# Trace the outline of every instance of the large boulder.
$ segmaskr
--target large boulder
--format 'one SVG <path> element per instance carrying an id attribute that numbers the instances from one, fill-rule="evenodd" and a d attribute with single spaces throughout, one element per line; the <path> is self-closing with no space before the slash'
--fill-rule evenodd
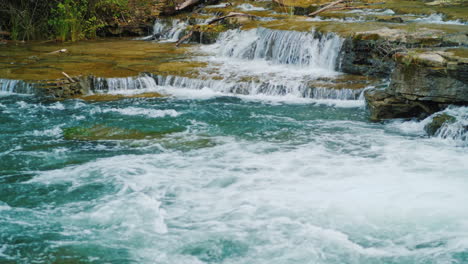
<path id="1" fill-rule="evenodd" d="M 468 105 L 468 62 L 467 57 L 468 53 L 464 47 L 458 49 L 430 50 L 411 50 L 406 53 L 400 53 L 396 55 L 396 65 L 395 69 L 391 75 L 391 81 L 389 87 L 382 89 L 372 89 L 365 92 L 365 96 L 371 115 L 371 120 L 376 121 L 395 118 L 424 118 L 444 108 L 449 104 Z"/>
<path id="2" fill-rule="evenodd" d="M 385 89 L 372 89 L 364 91 L 364 95 L 370 112 L 370 121 L 379 121 L 397 118 L 423 118 L 428 116 L 433 113 L 437 112 L 441 109 L 441 105 L 434 103 L 413 101 L 405 98 L 388 93 Z"/>
<path id="3" fill-rule="evenodd" d="M 440 103 L 468 103 L 468 63 L 462 60 L 458 60 L 449 52 L 424 52 L 413 54 L 398 54 L 397 59 L 398 62 L 392 76 L 392 80 L 389 89 L 389 93 L 393 94 L 397 94 L 409 100 L 428 101 Z"/>

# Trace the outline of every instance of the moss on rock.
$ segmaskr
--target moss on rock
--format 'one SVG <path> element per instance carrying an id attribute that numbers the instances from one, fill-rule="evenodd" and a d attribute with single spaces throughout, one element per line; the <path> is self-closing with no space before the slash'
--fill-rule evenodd
<path id="1" fill-rule="evenodd" d="M 424 129 L 427 133 L 428 135 L 432 136 L 436 135 L 437 131 L 443 126 L 446 124 L 453 123 L 456 121 L 456 118 L 452 116 L 445 113 L 443 113 L 438 115 L 434 116 L 431 122 L 425 125 Z"/>

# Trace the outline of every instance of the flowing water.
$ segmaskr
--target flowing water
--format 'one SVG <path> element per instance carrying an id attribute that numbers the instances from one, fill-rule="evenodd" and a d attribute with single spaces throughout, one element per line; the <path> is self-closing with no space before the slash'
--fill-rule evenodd
<path id="1" fill-rule="evenodd" d="M 324 94 L 304 94 L 298 87 L 316 78 L 338 76 L 340 39 L 332 35 L 317 37 L 314 33 L 280 32 L 259 29 L 245 32 L 227 32 L 216 44 L 209 46 L 205 60 L 218 67 L 219 79 L 207 79 L 168 77 L 146 75 L 132 78 L 95 79 L 95 93 L 128 93 L 155 91 L 171 96 L 160 98 L 129 98 L 117 101 L 89 102 L 78 100 L 48 102 L 31 95 L 22 95 L 4 80 L 0 99 L 0 263 L 325 263 L 387 264 L 392 263 L 468 263 L 468 212 L 464 207 L 468 199 L 468 151 L 465 130 L 468 118 L 468 107 L 452 107 L 447 110 L 457 121 L 443 128 L 436 137 L 428 138 L 422 128 L 431 120 L 369 123 L 363 100 L 359 96 L 335 97 Z M 249 85 L 242 94 L 225 87 L 238 80 L 234 73 L 247 76 L 248 71 L 259 84 L 277 76 L 284 80 L 281 87 L 261 90 Z M 302 41 L 303 45 L 294 46 L 294 41 Z"/>

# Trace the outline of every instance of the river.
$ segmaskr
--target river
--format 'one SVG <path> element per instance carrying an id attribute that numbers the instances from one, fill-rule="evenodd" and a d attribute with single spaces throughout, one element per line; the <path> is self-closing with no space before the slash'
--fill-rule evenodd
<path id="1" fill-rule="evenodd" d="M 304 84 L 320 77 L 333 78 L 340 75 L 337 58 L 341 41 L 333 35 L 316 40 L 312 34 L 286 33 L 259 29 L 242 33 L 228 32 L 215 44 L 196 48 L 209 54 L 200 60 L 216 66 L 217 79 L 143 76 L 136 79 L 116 78 L 99 79 L 94 93 L 134 93 L 155 91 L 168 96 L 157 98 L 126 98 L 121 100 L 92 102 L 81 100 L 47 101 L 3 85 L 0 102 L 0 263 L 324 263 L 389 264 L 468 263 L 468 212 L 464 206 L 468 200 L 468 152 L 466 136 L 457 126 L 466 126 L 468 108 L 453 106 L 444 111 L 463 120 L 453 124 L 436 137 L 427 137 L 424 127 L 433 117 L 422 120 L 397 120 L 380 123 L 369 122 L 365 103 L 359 95 L 363 90 L 339 89 L 329 94 L 318 88 L 310 92 Z M 209 67 L 199 75 L 208 76 L 215 69 Z M 301 41 L 307 45 L 290 46 Z"/>

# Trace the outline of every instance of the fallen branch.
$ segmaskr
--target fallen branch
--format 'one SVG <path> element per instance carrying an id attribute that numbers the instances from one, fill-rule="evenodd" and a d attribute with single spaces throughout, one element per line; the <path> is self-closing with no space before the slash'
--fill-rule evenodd
<path id="1" fill-rule="evenodd" d="M 50 54 L 65 53 L 69 51 L 66 49 L 59 49 L 61 50 L 57 50 L 49 53 Z"/>
<path id="2" fill-rule="evenodd" d="M 72 83 L 74 83 L 76 81 L 66 73 L 64 72 L 62 72 L 62 76 L 63 75 Z"/>
<path id="3" fill-rule="evenodd" d="M 176 47 L 178 47 L 183 42 L 188 39 L 193 35 L 195 31 L 191 30 L 193 31 L 191 31 L 187 34 L 181 38 L 176 42 Z"/>
<path id="4" fill-rule="evenodd" d="M 175 10 L 178 11 L 180 11 L 192 6 L 200 2 L 200 0 L 188 0 L 184 2 L 177 6 L 176 6 Z"/>
<path id="5" fill-rule="evenodd" d="M 339 0 L 334 2 L 333 2 L 327 5 L 322 8 L 319 9 L 314 12 L 310 13 L 309 16 L 314 16 L 320 13 L 330 9 L 336 5 L 337 5 L 346 1 L 348 0 Z"/>
<path id="6" fill-rule="evenodd" d="M 224 19 L 232 17 L 245 17 L 254 18 L 255 16 L 243 13 L 233 12 L 228 13 L 230 14 L 217 18 L 216 18 L 212 20 L 207 23 L 209 25 Z"/>

